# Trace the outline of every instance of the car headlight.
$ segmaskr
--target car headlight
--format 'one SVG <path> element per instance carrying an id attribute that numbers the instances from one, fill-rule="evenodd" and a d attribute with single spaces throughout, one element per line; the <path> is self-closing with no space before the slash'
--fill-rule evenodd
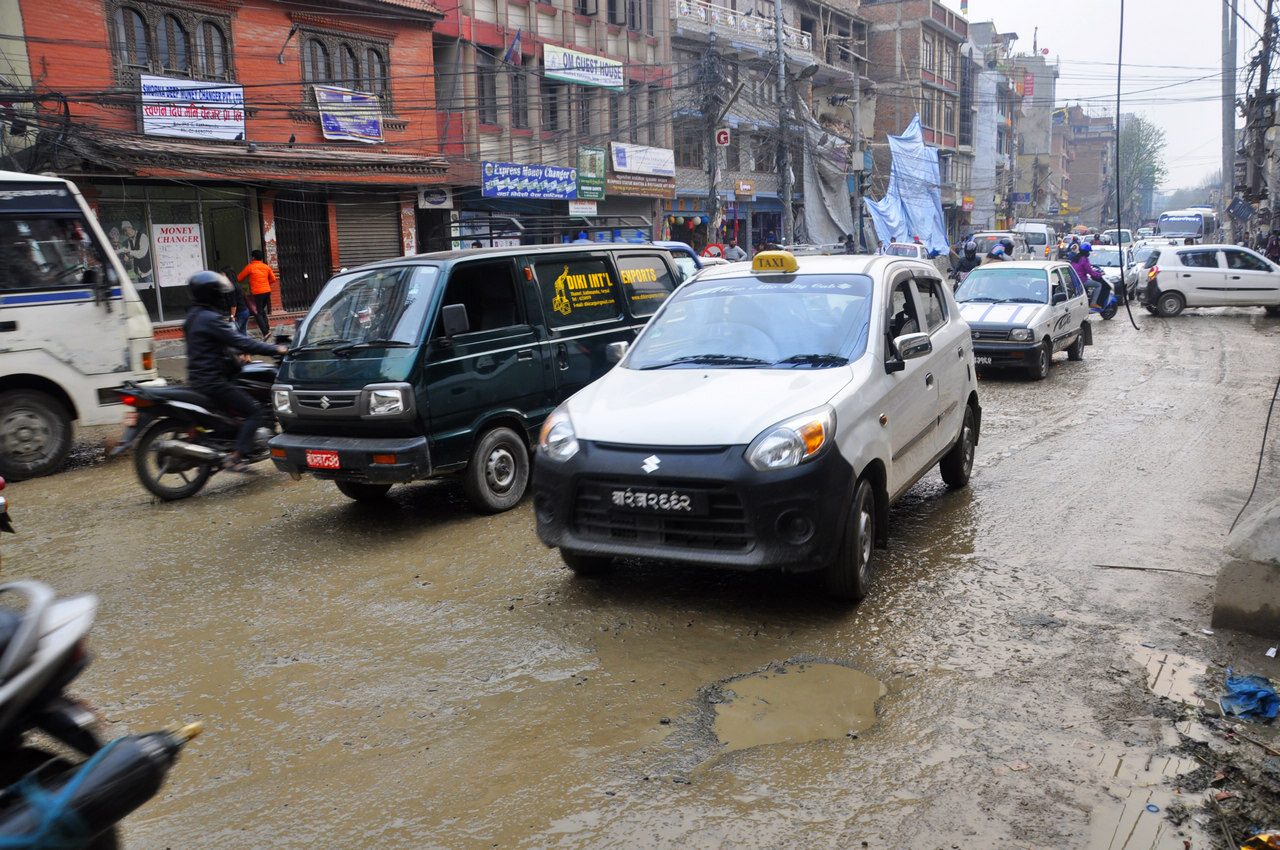
<path id="1" fill-rule="evenodd" d="M 745 457 L 752 468 L 761 471 L 789 469 L 815 458 L 834 440 L 835 414 L 833 407 L 826 406 L 789 419 L 768 428 L 755 438 L 748 448 Z"/>
<path id="2" fill-rule="evenodd" d="M 1029 341 L 1033 339 L 1033 331 L 1028 328 L 1018 328 L 1010 330 L 1009 334 L 1010 341 Z"/>
<path id="3" fill-rule="evenodd" d="M 291 404 L 291 395 L 288 388 L 272 388 L 272 400 L 273 406 L 277 414 L 285 414 L 287 415 L 292 413 Z"/>
<path id="4" fill-rule="evenodd" d="M 551 413 L 544 422 L 539 437 L 539 450 L 550 460 L 558 462 L 566 462 L 578 453 L 579 445 L 571 419 L 563 406 Z"/>
<path id="5" fill-rule="evenodd" d="M 403 389 L 399 388 L 376 388 L 370 390 L 368 396 L 368 413 L 372 416 L 397 415 L 406 411 Z"/>

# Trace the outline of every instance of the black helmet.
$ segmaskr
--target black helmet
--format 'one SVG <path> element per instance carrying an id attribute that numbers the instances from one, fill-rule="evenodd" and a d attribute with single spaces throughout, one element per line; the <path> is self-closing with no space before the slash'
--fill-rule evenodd
<path id="1" fill-rule="evenodd" d="M 977 249 L 977 242 L 970 240 L 964 244 L 964 251 L 967 258 L 972 258 L 976 255 Z"/>
<path id="2" fill-rule="evenodd" d="M 1011 257 L 1015 251 L 1015 247 L 1012 239 L 1008 237 L 1005 237 L 1000 240 L 1000 243 L 1005 249 L 1006 254 Z"/>
<path id="3" fill-rule="evenodd" d="M 204 270 L 192 275 L 186 283 L 193 302 L 220 309 L 228 305 L 228 298 L 233 290 L 233 286 L 227 277 L 221 273 L 209 270 Z"/>

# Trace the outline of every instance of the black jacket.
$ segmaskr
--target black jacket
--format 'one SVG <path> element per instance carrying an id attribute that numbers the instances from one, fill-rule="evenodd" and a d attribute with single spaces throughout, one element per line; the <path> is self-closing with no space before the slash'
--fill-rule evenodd
<path id="1" fill-rule="evenodd" d="M 252 339 L 239 333 L 224 314 L 215 308 L 203 305 L 193 305 L 183 325 L 187 351 L 188 384 L 194 388 L 213 387 L 229 383 L 239 369 L 233 368 L 235 351 L 252 354 L 274 355 L 278 352 L 275 345 Z"/>

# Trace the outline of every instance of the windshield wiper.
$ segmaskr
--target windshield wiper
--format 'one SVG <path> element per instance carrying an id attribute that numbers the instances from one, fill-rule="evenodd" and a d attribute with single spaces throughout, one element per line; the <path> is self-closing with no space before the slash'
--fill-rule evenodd
<path id="1" fill-rule="evenodd" d="M 791 364 L 812 366 L 817 367 L 846 365 L 848 361 L 846 357 L 836 354 L 797 354 L 778 361 L 773 365 Z"/>
<path id="2" fill-rule="evenodd" d="M 344 338 L 338 337 L 327 338 L 304 344 L 291 349 L 293 351 L 299 351 L 328 346 L 340 343 L 345 343 L 349 341 Z"/>
<path id="3" fill-rule="evenodd" d="M 985 303 L 994 303 L 1000 300 L 993 297 L 974 297 L 959 299 L 960 303 L 978 302 Z"/>
<path id="4" fill-rule="evenodd" d="M 333 347 L 333 353 L 337 355 L 342 355 L 358 349 L 363 349 L 377 347 L 411 347 L 413 343 L 399 340 L 389 339 L 372 339 L 355 342 L 348 342 L 344 344 Z"/>
<path id="5" fill-rule="evenodd" d="M 1028 303 L 1041 304 L 1046 303 L 1042 299 L 1038 299 L 1023 297 L 1016 298 L 1008 298 L 1000 299 L 998 303 Z"/>
<path id="6" fill-rule="evenodd" d="M 729 365 L 770 365 L 770 361 L 752 357 L 735 355 L 707 353 L 709 354 L 690 355 L 682 356 L 669 361 L 643 366 L 642 370 L 660 369 L 675 365 L 704 364 Z"/>

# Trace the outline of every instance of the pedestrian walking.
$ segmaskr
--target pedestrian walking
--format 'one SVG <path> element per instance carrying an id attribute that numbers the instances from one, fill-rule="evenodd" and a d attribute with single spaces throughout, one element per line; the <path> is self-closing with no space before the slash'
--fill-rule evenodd
<path id="1" fill-rule="evenodd" d="M 733 262 L 737 262 L 746 258 L 747 254 L 739 245 L 736 239 L 731 239 L 729 245 L 724 251 L 724 259 Z"/>
<path id="2" fill-rule="evenodd" d="M 274 270 L 264 262 L 264 256 L 262 250 L 256 249 L 251 252 L 251 262 L 237 275 L 237 280 L 242 282 L 248 279 L 258 325 L 262 338 L 266 339 L 270 331 L 270 326 L 268 318 L 273 284 L 278 285 L 278 280 Z"/>
<path id="3" fill-rule="evenodd" d="M 254 311 L 245 295 L 242 285 L 236 283 L 231 294 L 229 307 L 232 312 L 232 318 L 238 331 L 242 335 L 247 335 L 247 327 L 250 316 Z M 220 271 L 229 281 L 235 277 L 234 269 L 230 266 L 224 266 Z"/>

